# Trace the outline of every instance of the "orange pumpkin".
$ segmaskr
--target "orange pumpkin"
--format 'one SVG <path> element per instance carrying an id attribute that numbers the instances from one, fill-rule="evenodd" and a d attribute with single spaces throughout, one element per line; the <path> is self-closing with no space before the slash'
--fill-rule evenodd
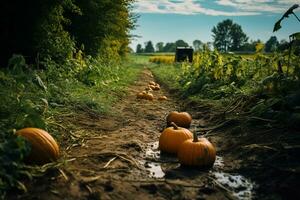
<path id="1" fill-rule="evenodd" d="M 146 93 L 144 96 L 146 97 L 144 98 L 151 101 L 154 100 L 154 97 L 152 93 Z"/>
<path id="2" fill-rule="evenodd" d="M 158 100 L 163 101 L 169 99 L 165 96 L 162 96 L 158 97 Z"/>
<path id="3" fill-rule="evenodd" d="M 196 134 L 194 132 L 193 137 L 195 138 L 187 140 L 181 144 L 178 150 L 178 154 L 177 154 L 179 162 L 183 165 L 188 166 L 193 166 L 206 168 L 207 167 L 212 167 L 215 161 L 216 157 L 216 151 L 213 145 L 205 138 L 198 138 Z"/>
<path id="4" fill-rule="evenodd" d="M 141 99 L 152 100 L 150 101 L 154 100 L 154 97 L 152 93 L 145 91 L 143 91 L 139 93 L 138 92 L 137 97 L 139 99 Z"/>
<path id="5" fill-rule="evenodd" d="M 31 150 L 29 156 L 28 156 L 26 161 L 30 163 L 39 164 L 44 164 L 53 161 L 57 160 L 59 156 L 59 147 L 54 138 L 47 132 L 41 129 L 37 128 L 23 128 L 25 129 L 18 130 L 16 133 L 17 135 L 22 137 L 26 140 L 31 144 Z"/>
<path id="6" fill-rule="evenodd" d="M 138 93 L 137 94 L 137 98 L 139 99 L 143 99 L 144 98 L 144 94 L 146 93 L 140 92 Z"/>
<path id="7" fill-rule="evenodd" d="M 171 122 L 173 122 L 179 126 L 181 127 L 188 128 L 189 128 L 192 121 L 192 118 L 190 114 L 186 112 L 181 112 L 173 111 L 169 113 L 166 119 L 167 121 L 167 126 L 170 126 L 171 124 Z"/>
<path id="8" fill-rule="evenodd" d="M 160 90 L 160 85 L 158 84 L 154 84 L 156 85 L 147 85 L 153 90 Z"/>
<path id="9" fill-rule="evenodd" d="M 165 129 L 164 130 L 160 136 L 159 141 L 159 149 L 163 152 L 171 153 L 176 154 L 178 151 L 179 146 L 185 141 L 185 140 L 190 139 L 193 137 L 192 133 L 187 129 L 179 127 L 174 123 L 172 123 L 172 127 L 169 127 Z"/>
<path id="10" fill-rule="evenodd" d="M 157 84 L 153 81 L 151 81 L 147 84 L 151 85 L 155 85 Z"/>

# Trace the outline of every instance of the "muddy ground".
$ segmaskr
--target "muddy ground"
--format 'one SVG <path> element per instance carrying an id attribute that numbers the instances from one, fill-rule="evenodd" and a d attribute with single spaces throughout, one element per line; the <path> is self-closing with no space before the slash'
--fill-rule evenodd
<path id="1" fill-rule="evenodd" d="M 62 152 L 65 164 L 55 170 L 50 170 L 47 175 L 32 181 L 27 185 L 29 192 L 22 194 L 11 194 L 9 199 L 45 199 L 49 200 L 68 199 L 144 199 L 275 199 L 299 199 L 299 162 L 297 145 L 287 139 L 290 134 L 295 134 L 295 130 L 276 130 L 266 127 L 258 132 L 254 125 L 251 129 L 240 126 L 237 121 L 230 121 L 218 127 L 225 117 L 208 105 L 200 105 L 193 102 L 180 102 L 172 91 L 168 91 L 163 88 L 159 91 L 154 91 L 154 96 L 167 95 L 168 101 L 150 101 L 137 99 L 136 94 L 144 89 L 150 81 L 154 79 L 150 71 L 145 69 L 140 76 L 138 81 L 128 88 L 128 95 L 113 107 L 115 111 L 105 116 L 101 116 L 89 110 L 80 110 L 74 115 L 61 116 L 58 120 L 77 128 L 72 133 L 73 142 L 63 144 Z M 173 110 L 190 112 L 193 117 L 191 130 L 204 135 L 215 145 L 217 152 L 217 159 L 212 169 L 204 170 L 182 168 L 175 157 L 167 155 L 161 155 L 157 148 L 159 136 L 166 124 L 165 118 L 168 113 Z M 263 123 L 259 121 L 254 123 Z"/>

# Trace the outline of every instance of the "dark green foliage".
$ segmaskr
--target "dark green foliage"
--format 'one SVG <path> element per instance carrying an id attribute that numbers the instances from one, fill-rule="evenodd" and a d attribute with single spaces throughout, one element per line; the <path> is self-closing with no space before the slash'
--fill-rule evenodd
<path id="1" fill-rule="evenodd" d="M 24 176 L 25 171 L 23 171 L 23 159 L 28 152 L 28 145 L 21 139 L 16 137 L 13 133 L 16 130 L 26 127 L 36 127 L 45 129 L 46 125 L 44 117 L 45 117 L 45 113 L 48 108 L 47 93 L 47 87 L 43 80 L 37 72 L 31 70 L 26 63 L 23 56 L 13 56 L 9 62 L 9 68 L 0 71 L 0 93 L 1 97 L 0 102 L 1 105 L 0 110 L 0 197 L 4 196 L 7 189 L 17 187 L 24 190 L 24 186 L 19 182 L 20 178 Z"/>
<path id="2" fill-rule="evenodd" d="M 81 15 L 74 14 L 70 16 L 71 24 L 69 27 L 70 34 L 75 37 L 78 49 L 83 45 L 85 53 L 94 57 L 101 56 L 101 57 L 114 58 L 117 56 L 122 56 L 128 52 L 127 47 L 129 43 L 129 30 L 134 28 L 135 17 L 130 12 L 130 5 L 134 0 L 115 0 L 111 1 L 107 0 L 102 1 L 92 0 L 88 1 L 82 0 L 75 0 L 75 4 L 81 9 Z"/>
<path id="3" fill-rule="evenodd" d="M 214 41 L 214 45 L 218 50 L 222 52 L 233 51 L 237 51 L 247 42 L 248 38 L 244 32 L 243 31 L 240 25 L 233 23 L 233 21 L 229 19 L 227 19 L 217 24 L 217 26 L 212 29 Z"/>
<path id="4" fill-rule="evenodd" d="M 176 50 L 176 44 L 174 43 L 166 43 L 163 49 L 163 52 L 175 52 Z"/>
<path id="5" fill-rule="evenodd" d="M 229 49 L 231 51 L 236 51 L 240 50 L 243 45 L 247 42 L 248 38 L 244 32 L 243 31 L 240 25 L 236 24 L 233 24 L 231 28 L 231 32 L 232 44 Z"/>
<path id="6" fill-rule="evenodd" d="M 203 44 L 204 43 L 199 40 L 194 40 L 193 42 L 193 46 L 196 52 L 197 51 L 202 50 Z"/>
<path id="7" fill-rule="evenodd" d="M 145 43 L 145 48 L 144 52 L 147 53 L 153 53 L 155 51 L 153 46 L 152 41 L 149 41 Z"/>
<path id="8" fill-rule="evenodd" d="M 141 44 L 138 44 L 136 48 L 136 53 L 143 53 L 144 51 L 144 49 L 143 49 Z"/>
<path id="9" fill-rule="evenodd" d="M 159 42 L 155 45 L 156 49 L 156 52 L 163 52 L 164 44 L 163 42 Z"/>
<path id="10" fill-rule="evenodd" d="M 279 43 L 276 36 L 271 36 L 269 40 L 266 42 L 265 47 L 265 51 L 268 52 L 274 52 L 276 49 L 277 51 L 277 49 L 279 45 Z"/>
<path id="11" fill-rule="evenodd" d="M 0 6 L 0 25 L 2 28 L 0 35 L 0 41 L 2 48 L 1 54 L 2 58 L 0 63 L 2 67 L 5 67 L 9 58 L 14 54 L 23 54 L 31 64 L 44 57 L 53 57 L 56 61 L 61 62 L 69 56 L 74 50 L 74 44 L 67 32 L 63 29 L 67 21 L 63 15 L 65 9 L 73 9 L 71 0 L 55 1 L 48 0 L 40 1 L 36 0 L 30 1 L 23 1 L 13 0 L 11 1 L 1 1 Z"/>
<path id="12" fill-rule="evenodd" d="M 21 190 L 27 190 L 24 186 L 18 179 L 25 176 L 30 177 L 24 170 L 23 158 L 28 154 L 30 146 L 21 138 L 15 136 L 12 131 L 8 132 L 4 132 L 1 128 L 0 139 L 0 195 L 0 199 L 5 199 L 6 193 L 8 188 L 17 188 Z"/>
<path id="13" fill-rule="evenodd" d="M 189 44 L 185 42 L 186 41 L 179 39 L 181 40 L 177 40 L 175 43 L 176 47 L 189 47 Z"/>
<path id="14" fill-rule="evenodd" d="M 256 46 L 259 42 L 260 43 L 262 42 L 259 40 L 253 41 L 251 40 L 250 42 L 246 42 L 240 49 L 240 51 L 249 52 L 253 52 L 253 54 L 256 50 Z"/>
<path id="15" fill-rule="evenodd" d="M 50 59 L 61 64 L 65 63 L 67 59 L 71 59 L 77 50 L 81 49 L 85 55 L 90 55 L 104 59 L 117 58 L 124 55 L 129 51 L 128 47 L 129 39 L 129 30 L 133 28 L 136 17 L 130 13 L 132 0 L 97 1 L 69 0 L 47 0 L 37 1 L 39 0 L 25 1 L 14 0 L 10 1 L 0 1 L 0 22 L 1 30 L 0 34 L 1 52 L 1 67 L 5 67 L 9 58 L 14 54 L 21 54 L 25 56 L 27 61 L 32 64 L 36 63 L 39 68 L 42 61 Z"/>
<path id="16" fill-rule="evenodd" d="M 290 43 L 285 40 L 281 40 L 279 44 L 278 45 L 278 49 L 281 53 L 282 52 L 285 50 L 289 49 L 290 44 L 288 44 Z"/>

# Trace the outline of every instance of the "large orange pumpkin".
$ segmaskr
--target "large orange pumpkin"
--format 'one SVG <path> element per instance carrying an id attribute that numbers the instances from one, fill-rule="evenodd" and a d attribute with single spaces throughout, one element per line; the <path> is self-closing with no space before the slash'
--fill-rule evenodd
<path id="1" fill-rule="evenodd" d="M 205 138 L 198 138 L 196 134 L 194 132 L 193 137 L 195 138 L 187 140 L 181 144 L 178 150 L 178 154 L 177 154 L 179 162 L 183 165 L 187 166 L 191 166 L 202 167 L 204 168 L 213 166 L 214 163 L 216 158 L 216 151 L 213 145 Z"/>
<path id="2" fill-rule="evenodd" d="M 173 111 L 169 113 L 166 119 L 167 121 L 167 126 L 170 126 L 171 124 L 171 122 L 173 122 L 179 126 L 181 127 L 188 128 L 189 128 L 192 121 L 192 118 L 190 114 L 186 112 L 181 112 Z"/>
<path id="3" fill-rule="evenodd" d="M 59 147 L 54 138 L 47 132 L 41 129 L 37 128 L 23 128 L 25 129 L 17 130 L 16 134 L 22 137 L 26 140 L 31 144 L 31 150 L 29 156 L 28 156 L 26 161 L 30 163 L 39 164 L 44 164 L 53 161 L 57 160 L 59 156 Z"/>
<path id="4" fill-rule="evenodd" d="M 192 138 L 193 136 L 191 132 L 187 129 L 180 127 L 178 127 L 175 123 L 171 123 L 172 127 L 169 127 L 165 129 L 164 130 L 160 136 L 159 141 L 159 149 L 163 152 L 171 153 L 176 154 L 178 151 L 179 146 L 186 140 Z"/>

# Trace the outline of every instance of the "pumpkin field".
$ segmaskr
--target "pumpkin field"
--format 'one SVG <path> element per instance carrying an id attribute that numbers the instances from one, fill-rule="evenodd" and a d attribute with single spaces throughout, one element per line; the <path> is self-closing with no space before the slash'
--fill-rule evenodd
<path id="1" fill-rule="evenodd" d="M 90 200 L 149 199 L 199 199 L 203 200 L 300 199 L 300 32 L 292 33 L 287 41 L 270 44 L 258 40 L 250 42 L 239 26 L 228 19 L 221 22 L 211 30 L 215 35 L 213 44 L 195 40 L 193 54 L 178 62 L 178 49 L 190 49 L 183 40 L 167 43 L 158 42 L 155 50 L 151 41 L 145 43 L 145 49 L 139 43 L 135 52 L 129 46 L 135 36 L 129 32 L 136 28 L 139 17 L 133 11 L 135 0 L 97 1 L 63 0 L 43 2 L 29 2 L 1 1 L 0 6 L 0 39 L 2 46 L 0 64 L 0 199 L 6 200 L 37 200 L 84 199 Z M 231 47 L 217 41 L 218 29 L 223 23 L 239 31 L 241 44 L 237 45 L 236 38 L 231 38 Z M 295 4 L 280 14 L 281 18 L 273 24 L 274 32 L 278 31 L 289 16 L 295 17 L 298 27 L 300 20 L 296 14 L 299 5 Z"/>

